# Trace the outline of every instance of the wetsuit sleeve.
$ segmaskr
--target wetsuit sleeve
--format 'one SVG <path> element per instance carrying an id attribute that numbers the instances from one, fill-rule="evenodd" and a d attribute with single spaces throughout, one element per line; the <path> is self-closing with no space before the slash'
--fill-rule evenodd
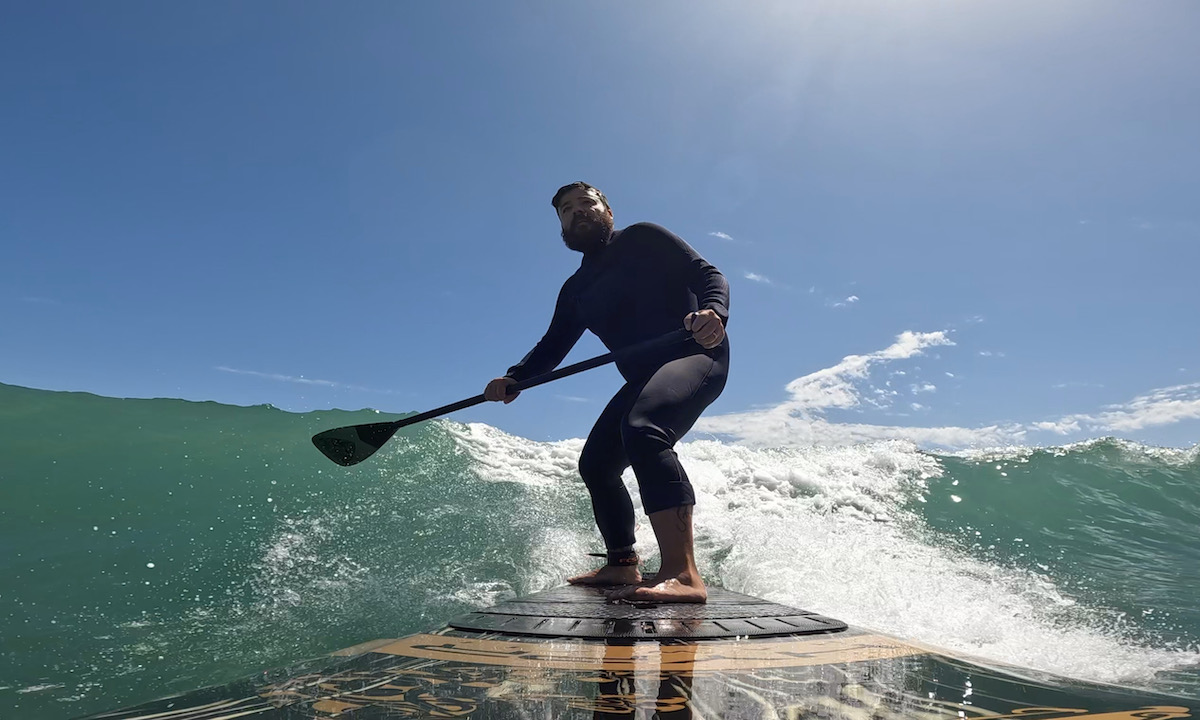
<path id="1" fill-rule="evenodd" d="M 655 243 L 669 272 L 678 274 L 686 278 L 688 286 L 697 297 L 699 309 L 711 309 L 719 316 L 723 324 L 727 326 L 729 313 L 729 285 L 723 274 L 676 234 L 660 226 L 652 225 L 659 239 Z"/>
<path id="2" fill-rule="evenodd" d="M 522 360 L 507 370 L 505 374 L 518 382 L 554 369 L 566 356 L 582 335 L 585 327 L 575 311 L 576 306 L 569 279 L 561 288 L 550 325 L 543 337 Z"/>

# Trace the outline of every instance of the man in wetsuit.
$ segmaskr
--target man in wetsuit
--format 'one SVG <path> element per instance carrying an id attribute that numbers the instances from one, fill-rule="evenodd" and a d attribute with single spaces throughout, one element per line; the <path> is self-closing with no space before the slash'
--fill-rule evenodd
<path id="1" fill-rule="evenodd" d="M 509 385 L 555 368 L 587 329 L 613 351 L 683 328 L 692 332 L 692 340 L 616 363 L 626 382 L 604 409 L 588 437 L 579 460 L 579 471 L 590 493 L 596 522 L 608 549 L 606 566 L 568 580 L 574 584 L 621 585 L 612 598 L 675 602 L 705 602 L 707 593 L 694 559 L 692 511 L 695 495 L 673 447 L 725 388 L 730 347 L 724 329 L 728 316 L 729 288 L 724 276 L 676 235 L 659 226 L 642 222 L 614 232 L 613 214 L 603 193 L 584 182 L 562 187 L 553 198 L 567 248 L 583 253 L 580 269 L 563 284 L 548 331 L 526 357 L 485 387 L 487 400 L 510 402 L 520 393 L 508 394 Z M 632 465 L 644 505 L 659 544 L 662 562 L 658 575 L 643 582 L 637 564 L 634 507 L 620 475 Z"/>

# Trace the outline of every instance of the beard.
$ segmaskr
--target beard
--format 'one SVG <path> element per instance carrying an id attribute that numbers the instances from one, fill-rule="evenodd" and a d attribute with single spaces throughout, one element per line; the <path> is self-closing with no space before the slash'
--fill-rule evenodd
<path id="1" fill-rule="evenodd" d="M 586 254 L 603 246 L 608 240 L 614 230 L 613 219 L 606 213 L 588 210 L 576 213 L 572 220 L 569 228 L 562 231 L 562 239 L 567 248 Z"/>

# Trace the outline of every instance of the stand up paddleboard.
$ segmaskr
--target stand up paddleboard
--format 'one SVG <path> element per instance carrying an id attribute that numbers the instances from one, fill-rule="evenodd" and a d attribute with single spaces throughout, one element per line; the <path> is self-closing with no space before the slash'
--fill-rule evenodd
<path id="1" fill-rule="evenodd" d="M 319 660 L 120 711 L 90 716 L 94 720 L 231 720 L 235 718 L 347 719 L 406 718 L 650 718 L 678 719 L 841 718 L 867 720 L 878 718 L 1088 718 L 1092 720 L 1163 720 L 1193 717 L 1199 706 L 1184 699 L 982 665 L 812 613 L 713 587 L 705 605 L 609 604 L 595 588 L 564 587 L 509 601 L 459 617 L 437 631 L 357 645 Z"/>

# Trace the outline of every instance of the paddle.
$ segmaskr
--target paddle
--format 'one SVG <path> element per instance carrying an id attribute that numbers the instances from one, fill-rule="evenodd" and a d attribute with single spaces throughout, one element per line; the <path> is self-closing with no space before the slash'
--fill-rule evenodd
<path id="1" fill-rule="evenodd" d="M 401 428 L 486 402 L 484 394 L 469 398 L 400 420 L 350 426 L 324 431 L 312 437 L 313 444 L 329 459 L 342 466 L 352 466 L 368 458 L 378 450 Z M 513 384 L 507 389 L 511 394 L 644 352 L 684 342 L 692 337 L 691 331 L 680 329 L 654 339 L 599 356 Z"/>

